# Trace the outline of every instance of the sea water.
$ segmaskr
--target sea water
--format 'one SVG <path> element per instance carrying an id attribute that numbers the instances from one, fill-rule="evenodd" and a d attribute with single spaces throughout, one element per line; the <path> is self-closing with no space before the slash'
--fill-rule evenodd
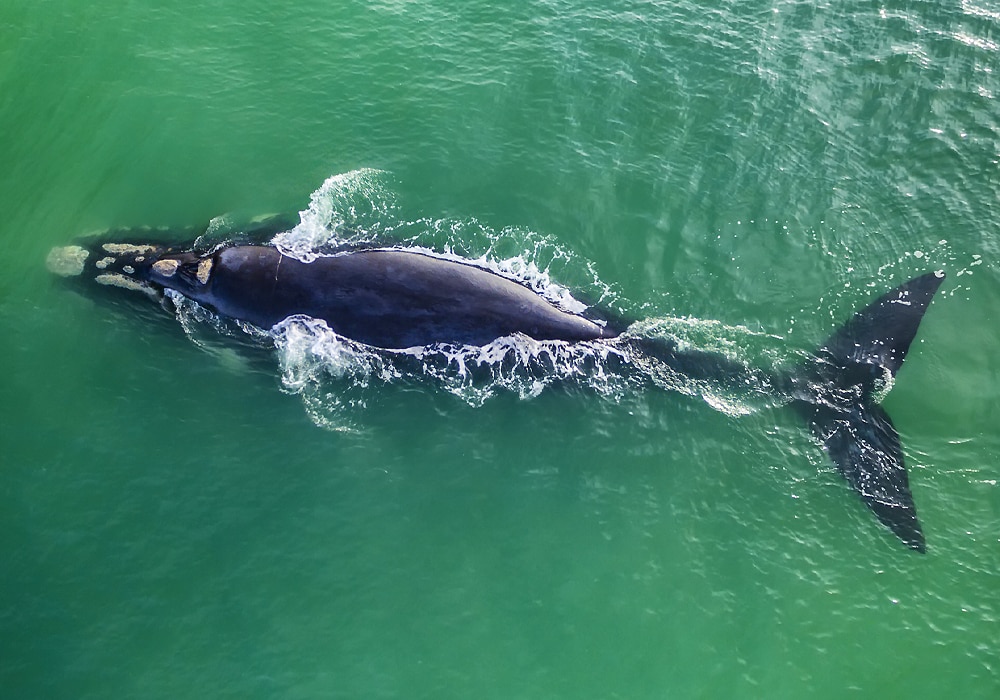
<path id="1" fill-rule="evenodd" d="M 983 2 L 804 3 L 474 2 L 91 4 L 49 0 L 0 7 L 0 299 L 1 343 L 0 697 L 341 697 L 345 698 L 994 697 L 998 694 L 1000 543 L 997 227 L 1000 155 L 998 8 Z M 926 270 L 949 275 L 884 405 L 899 431 L 929 552 L 906 551 L 851 492 L 794 413 L 759 397 L 664 376 L 659 384 L 616 372 L 615 349 L 511 344 L 416 356 L 399 365 L 298 318 L 260 335 L 180 302 L 177 314 L 98 303 L 53 285 L 43 263 L 49 250 L 93 229 L 169 226 L 200 231 L 204 247 L 224 242 L 237 222 L 271 212 L 302 212 L 275 244 L 301 258 L 346 244 L 405 245 L 474 262 L 526 283 L 564 308 L 600 307 L 643 323 L 636 332 L 659 333 L 763 369 L 794 364 L 873 297 Z"/>

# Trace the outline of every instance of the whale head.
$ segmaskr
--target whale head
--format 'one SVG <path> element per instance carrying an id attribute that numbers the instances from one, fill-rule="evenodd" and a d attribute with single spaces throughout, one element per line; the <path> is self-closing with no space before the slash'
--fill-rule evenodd
<path id="1" fill-rule="evenodd" d="M 80 239 L 72 245 L 53 248 L 46 258 L 46 266 L 51 273 L 79 288 L 122 290 L 142 295 L 158 302 L 162 297 L 163 288 L 149 280 L 151 268 L 171 248 L 159 243 L 96 239 Z"/>
<path id="2" fill-rule="evenodd" d="M 203 297 L 208 287 L 214 259 L 210 252 L 201 253 L 193 251 L 190 241 L 180 244 L 167 244 L 125 231 L 116 234 L 79 238 L 69 245 L 52 248 L 46 259 L 46 267 L 59 281 L 85 296 L 99 299 L 102 303 L 127 307 L 133 311 L 142 307 L 151 308 L 151 302 L 172 312 L 172 305 L 165 291 L 171 289 L 197 301 Z"/>
<path id="3" fill-rule="evenodd" d="M 212 228 L 197 227 L 166 229 L 134 228 L 111 230 L 78 238 L 69 245 L 52 248 L 46 260 L 46 266 L 51 273 L 77 291 L 99 295 L 112 301 L 151 300 L 169 308 L 164 295 L 165 290 L 172 289 L 196 301 L 204 300 L 209 291 L 217 250 L 225 246 L 262 243 L 295 225 L 298 219 L 297 213 L 264 214 L 241 222 L 238 216 L 221 241 L 217 233 L 209 235 L 216 243 L 209 249 L 200 246 L 201 237 Z"/>

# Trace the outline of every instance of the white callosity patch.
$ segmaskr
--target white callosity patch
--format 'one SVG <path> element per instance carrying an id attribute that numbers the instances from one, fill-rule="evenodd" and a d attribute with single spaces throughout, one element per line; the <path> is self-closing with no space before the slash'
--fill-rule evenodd
<path id="1" fill-rule="evenodd" d="M 128 254 L 133 255 L 143 255 L 155 252 L 156 248 L 150 245 L 138 245 L 119 243 L 107 243 L 102 245 L 103 250 L 114 255 Z"/>
<path id="2" fill-rule="evenodd" d="M 141 291 L 147 286 L 142 283 L 119 274 L 115 273 L 105 273 L 95 277 L 95 281 L 100 284 L 107 286 L 113 286 L 135 291 Z"/>
<path id="3" fill-rule="evenodd" d="M 159 298 L 157 291 L 148 285 L 144 283 L 117 273 L 105 273 L 95 277 L 96 282 L 101 285 L 118 287 L 124 289 L 142 292 L 155 299 Z"/>
<path id="4" fill-rule="evenodd" d="M 180 264 L 178 260 L 174 259 L 163 259 L 153 263 L 152 268 L 154 272 L 164 277 L 169 277 L 174 275 L 179 267 Z"/>
<path id="5" fill-rule="evenodd" d="M 83 271 L 90 252 L 79 246 L 66 246 L 52 249 L 46 259 L 46 267 L 52 273 L 64 277 L 79 276 Z"/>
<path id="6" fill-rule="evenodd" d="M 102 270 L 105 269 L 116 261 L 116 258 L 108 256 L 103 258 L 99 260 L 95 263 L 95 267 Z"/>
<path id="7" fill-rule="evenodd" d="M 199 282 L 203 285 L 207 284 L 209 280 L 213 262 L 212 258 L 205 258 L 199 262 L 196 275 Z"/>

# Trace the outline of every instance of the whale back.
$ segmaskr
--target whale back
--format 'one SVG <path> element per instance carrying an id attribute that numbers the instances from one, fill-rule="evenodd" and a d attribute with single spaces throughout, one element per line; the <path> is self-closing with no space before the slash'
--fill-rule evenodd
<path id="1" fill-rule="evenodd" d="M 206 296 L 202 300 L 221 313 L 268 328 L 292 315 L 301 314 L 324 320 L 338 334 L 375 347 L 397 349 L 441 343 L 484 345 L 498 338 L 520 333 L 538 340 L 582 341 L 605 337 L 611 333 L 592 320 L 562 310 L 526 286 L 479 267 L 418 252 L 391 249 L 365 250 L 303 262 L 281 254 L 277 249 L 265 246 L 238 246 L 217 252 Z"/>

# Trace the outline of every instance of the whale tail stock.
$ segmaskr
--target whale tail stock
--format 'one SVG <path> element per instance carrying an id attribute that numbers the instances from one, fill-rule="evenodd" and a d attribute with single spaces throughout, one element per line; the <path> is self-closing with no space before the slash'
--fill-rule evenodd
<path id="1" fill-rule="evenodd" d="M 675 341 L 665 338 L 632 338 L 629 343 L 641 354 L 652 356 L 680 373 L 758 387 L 764 393 L 776 392 L 791 399 L 790 405 L 802 416 L 835 465 L 877 518 L 909 547 L 923 553 L 926 547 L 909 486 L 899 435 L 879 401 L 890 388 L 906 356 L 922 318 L 945 276 L 939 271 L 918 276 L 878 298 L 859 311 L 824 342 L 811 358 L 787 374 L 761 375 L 741 364 L 712 352 L 680 348 Z"/>
<path id="2" fill-rule="evenodd" d="M 917 277 L 883 295 L 858 312 L 823 344 L 812 360 L 800 368 L 791 378 L 794 408 L 802 415 L 841 473 L 879 520 L 912 549 L 925 552 L 925 542 L 911 493 L 899 436 L 889 416 L 877 402 L 890 387 L 907 354 L 925 312 L 944 278 L 944 273 L 932 272 Z"/>

